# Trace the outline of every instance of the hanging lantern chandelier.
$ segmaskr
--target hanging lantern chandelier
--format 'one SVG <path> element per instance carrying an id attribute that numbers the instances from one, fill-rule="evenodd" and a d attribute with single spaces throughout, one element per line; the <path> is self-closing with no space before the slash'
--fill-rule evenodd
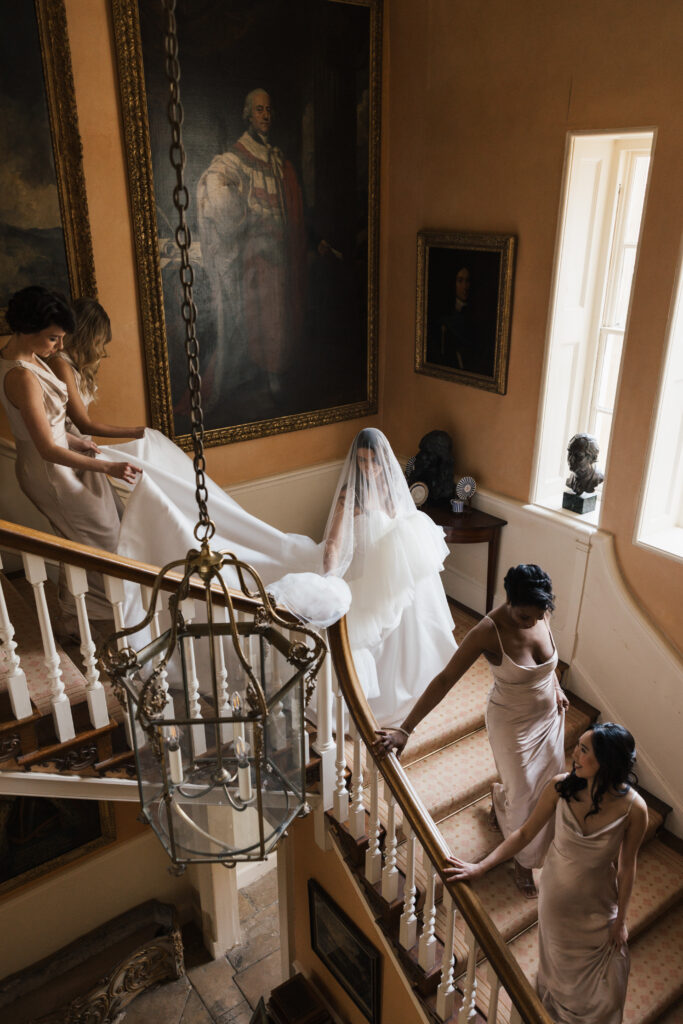
<path id="1" fill-rule="evenodd" d="M 275 848 L 293 819 L 307 810 L 305 794 L 306 741 L 304 710 L 327 649 L 316 631 L 280 614 L 254 569 L 227 551 L 213 551 L 208 544 L 216 531 L 207 509 L 199 355 L 190 253 L 191 238 L 185 215 L 190 197 L 184 181 L 185 152 L 183 145 L 175 0 L 162 0 L 166 13 L 165 52 L 170 91 L 169 116 L 172 130 L 171 161 L 177 175 L 173 198 L 179 220 L 175 235 L 179 253 L 182 291 L 198 521 L 193 532 L 200 546 L 162 568 L 152 588 L 146 615 L 139 624 L 115 633 L 103 646 L 101 659 L 116 694 L 129 715 L 143 813 L 178 869 L 192 863 L 262 860 Z M 163 606 L 161 594 L 171 590 L 167 611 Z"/>

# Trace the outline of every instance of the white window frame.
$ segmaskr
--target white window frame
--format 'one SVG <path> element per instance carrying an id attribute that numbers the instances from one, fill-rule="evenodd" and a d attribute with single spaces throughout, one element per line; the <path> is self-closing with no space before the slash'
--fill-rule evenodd
<path id="1" fill-rule="evenodd" d="M 668 338 L 666 354 L 664 358 L 656 409 L 644 475 L 639 511 L 633 540 L 636 545 L 654 550 L 683 563 L 683 251 L 682 247 L 667 329 Z"/>
<path id="2" fill-rule="evenodd" d="M 637 242 L 632 292 L 652 166 L 655 132 L 654 128 L 627 132 L 568 132 L 563 187 L 559 213 L 552 296 L 549 315 L 543 377 L 544 385 L 540 403 L 530 501 L 560 512 L 567 474 L 566 447 L 571 436 L 579 431 L 593 432 L 596 416 L 596 397 L 600 385 L 601 361 L 607 335 L 614 332 L 624 337 L 628 322 L 613 329 L 607 325 L 612 317 L 619 278 L 618 268 L 624 252 L 622 241 L 626 220 L 625 196 L 632 183 L 636 157 L 647 152 L 651 157 Z M 604 469 L 610 445 L 603 442 L 598 464 Z M 597 525 L 599 509 L 581 519 Z M 618 379 L 612 411 L 613 416 L 618 396 Z M 619 182 L 625 180 L 626 187 L 619 188 Z"/>

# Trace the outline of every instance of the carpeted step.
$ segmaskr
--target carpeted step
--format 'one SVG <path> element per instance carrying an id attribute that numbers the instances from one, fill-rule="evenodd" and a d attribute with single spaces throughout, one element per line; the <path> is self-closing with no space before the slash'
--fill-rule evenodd
<path id="1" fill-rule="evenodd" d="M 680 999 L 660 1016 L 655 1019 L 656 1024 L 683 1024 L 683 999 Z"/>
<path id="2" fill-rule="evenodd" d="M 655 838 L 640 850 L 638 868 L 628 916 L 632 965 L 627 1001 L 635 999 L 638 1007 L 664 1008 L 683 991 L 683 859 Z M 537 925 L 529 926 L 529 912 L 536 914 L 537 901 L 527 901 L 516 889 L 510 865 L 502 865 L 510 870 L 507 883 L 513 892 L 506 892 L 504 875 L 500 875 L 487 891 L 480 887 L 486 878 L 473 884 L 505 938 L 518 933 L 510 945 L 510 949 L 530 982 L 536 984 L 538 958 Z M 655 951 L 667 948 L 665 941 L 654 938 L 663 926 L 671 944 L 678 942 L 678 950 L 672 949 L 664 959 L 666 970 L 653 969 Z M 488 1005 L 487 965 L 482 961 L 478 969 L 479 985 L 477 1003 L 485 1013 Z M 658 1018 L 654 1016 L 624 1018 L 625 1024 L 646 1024 Z M 437 935 L 443 939 L 443 914 L 437 913 Z M 507 1008 L 502 1021 L 507 1021 L 508 999 L 501 995 L 501 1008 Z M 461 949 L 462 943 L 456 918 L 456 946 Z M 657 994 L 659 988 L 666 997 L 666 1002 L 658 1001 Z M 498 868 L 489 873 L 488 879 L 502 869 Z M 668 980 L 669 974 L 679 982 Z"/>
<path id="3" fill-rule="evenodd" d="M 631 943 L 631 971 L 624 1015 L 623 1024 L 654 1024 L 663 1012 L 683 997 L 683 902 L 679 904 Z"/>

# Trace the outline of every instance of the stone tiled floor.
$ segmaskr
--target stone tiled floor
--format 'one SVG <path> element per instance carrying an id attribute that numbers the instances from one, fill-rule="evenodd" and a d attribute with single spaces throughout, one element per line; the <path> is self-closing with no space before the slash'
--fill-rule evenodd
<path id="1" fill-rule="evenodd" d="M 202 945 L 197 926 L 189 925 L 183 929 L 186 975 L 177 981 L 164 984 L 138 997 L 120 1018 L 120 1024 L 149 1024 L 154 1021 L 170 1024 L 248 1024 L 260 997 L 267 997 L 271 990 L 282 981 L 277 894 L 277 872 L 273 870 L 238 893 L 243 942 L 227 951 L 226 957 L 212 962 Z"/>

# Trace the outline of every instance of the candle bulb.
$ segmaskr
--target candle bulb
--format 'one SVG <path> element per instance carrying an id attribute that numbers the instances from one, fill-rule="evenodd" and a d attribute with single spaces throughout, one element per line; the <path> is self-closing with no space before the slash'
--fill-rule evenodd
<path id="1" fill-rule="evenodd" d="M 172 784 L 179 785 L 183 782 L 183 774 L 182 753 L 180 749 L 180 737 L 179 730 L 175 727 L 169 727 L 166 743 L 166 747 L 168 758 L 169 772 Z"/>
<path id="2" fill-rule="evenodd" d="M 237 754 L 237 743 L 241 740 L 243 745 L 245 740 L 244 722 L 233 722 L 233 746 Z M 231 697 L 231 703 L 233 715 L 239 715 L 241 710 L 241 702 L 239 694 L 236 690 Z"/>
<path id="3" fill-rule="evenodd" d="M 246 755 L 246 746 L 243 738 L 239 738 L 235 743 L 235 750 L 238 761 L 238 774 L 239 794 L 243 804 L 252 800 L 252 789 L 249 763 Z"/>

